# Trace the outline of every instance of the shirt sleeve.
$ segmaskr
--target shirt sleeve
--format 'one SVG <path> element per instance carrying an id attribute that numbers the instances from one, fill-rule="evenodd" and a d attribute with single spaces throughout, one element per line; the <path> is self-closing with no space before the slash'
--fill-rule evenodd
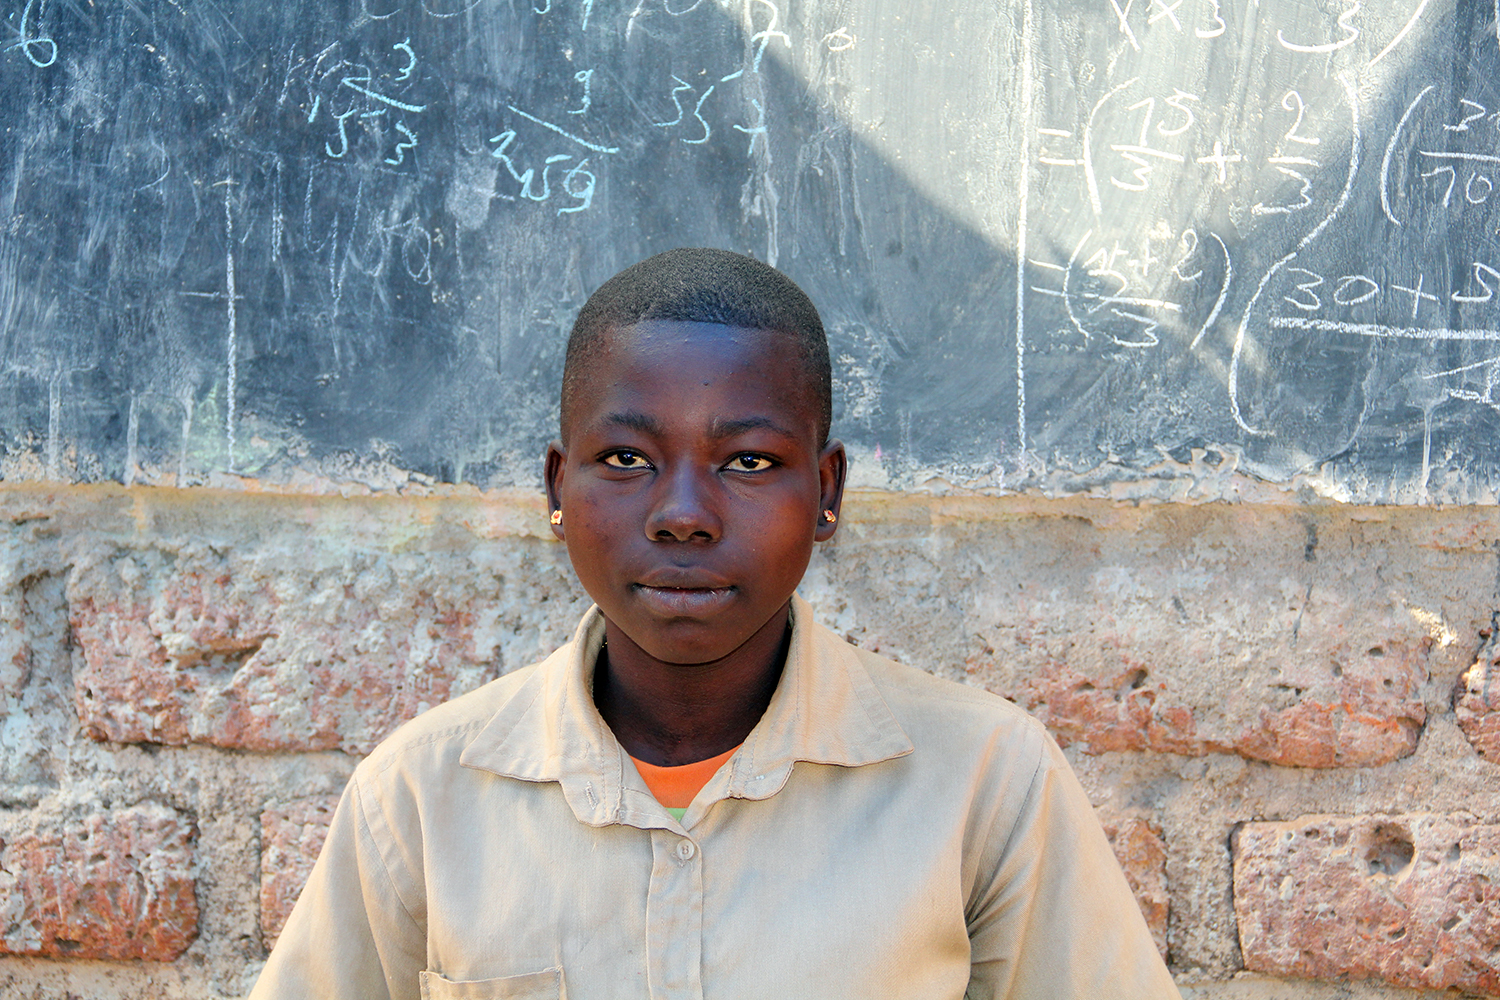
<path id="1" fill-rule="evenodd" d="M 1044 745 L 1020 810 L 1009 817 L 997 814 L 993 819 L 983 870 L 968 908 L 968 927 L 971 944 L 971 977 L 966 996 L 970 1000 L 1086 1000 L 1106 996 L 1116 1000 L 1180 1000 L 1179 993 L 1157 951 L 1140 910 L 1081 786 L 1055 743 L 1044 732 L 1039 734 Z"/>
<path id="2" fill-rule="evenodd" d="M 419 974 L 425 966 L 425 932 L 401 900 L 385 859 L 369 828 L 357 772 L 348 784 L 333 817 L 324 847 L 248 1000 L 419 1000 Z"/>

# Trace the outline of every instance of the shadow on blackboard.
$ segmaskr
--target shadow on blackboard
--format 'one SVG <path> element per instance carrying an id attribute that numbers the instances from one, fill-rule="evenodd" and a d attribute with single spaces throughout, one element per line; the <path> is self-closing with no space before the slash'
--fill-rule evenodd
<path id="1" fill-rule="evenodd" d="M 539 452 L 553 432 L 555 387 L 568 323 L 589 291 L 625 264 L 672 245 L 721 245 L 775 260 L 821 303 L 839 361 L 841 430 L 894 463 L 963 461 L 1014 453 L 1013 260 L 931 203 L 797 80 L 776 51 L 762 56 L 740 25 L 709 5 L 697 20 L 664 17 L 593 33 L 524 5 L 485 4 L 485 19 L 403 11 L 379 21 L 344 3 L 247 6 L 230 21 L 209 8 L 59 9 L 29 30 L 47 45 L 0 55 L 0 89 L 11 95 L 0 140 L 0 425 L 10 476 L 201 483 L 215 471 L 285 480 L 323 475 L 388 484 L 405 473 L 488 486 L 535 482 Z M 719 103 L 710 103 L 688 65 L 718 74 Z"/>

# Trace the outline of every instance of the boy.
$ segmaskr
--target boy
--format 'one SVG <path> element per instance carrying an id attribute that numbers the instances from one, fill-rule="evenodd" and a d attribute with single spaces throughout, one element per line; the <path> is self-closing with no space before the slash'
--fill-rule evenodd
<path id="1" fill-rule="evenodd" d="M 582 309 L 570 339 L 563 383 L 560 439 L 548 448 L 545 470 L 552 524 L 595 606 L 563 649 L 409 722 L 357 768 L 335 817 L 324 851 L 251 998 L 284 998 L 765 998 L 935 1000 L 950 998 L 1173 998 L 1178 996 L 1078 783 L 1041 727 L 1009 702 L 857 650 L 814 622 L 795 590 L 815 544 L 836 531 L 847 461 L 841 444 L 828 439 L 831 391 L 827 347 L 818 313 L 799 288 L 771 267 L 723 250 L 676 250 L 634 265 L 602 286 Z"/>

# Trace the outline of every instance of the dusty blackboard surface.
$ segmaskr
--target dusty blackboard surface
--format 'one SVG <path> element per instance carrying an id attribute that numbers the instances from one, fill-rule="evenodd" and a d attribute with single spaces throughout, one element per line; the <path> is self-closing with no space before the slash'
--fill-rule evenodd
<path id="1" fill-rule="evenodd" d="M 921 5 L 880 0 L 285 0 L 0 0 L 0 443 L 5 478 L 203 484 L 245 479 L 284 488 L 448 482 L 494 487 L 532 484 L 555 416 L 555 386 L 567 324 L 589 291 L 625 264 L 672 245 L 722 245 L 767 259 L 803 283 L 823 310 L 839 365 L 837 431 L 854 446 L 863 481 L 1052 490 L 1220 494 L 1235 475 L 1367 502 L 1492 501 L 1500 482 L 1500 235 L 1500 59 L 1495 0 L 1088 0 Z"/>

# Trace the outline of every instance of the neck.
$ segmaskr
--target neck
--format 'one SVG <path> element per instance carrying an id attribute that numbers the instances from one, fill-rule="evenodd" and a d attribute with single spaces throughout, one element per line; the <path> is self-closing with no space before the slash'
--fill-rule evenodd
<path id="1" fill-rule="evenodd" d="M 595 667 L 593 696 L 597 708 L 625 750 L 634 757 L 659 766 L 673 766 L 704 760 L 740 746 L 766 710 L 779 680 L 789 646 L 789 603 L 741 646 L 720 660 L 698 664 L 675 664 L 655 659 L 606 619 L 606 642 Z"/>

